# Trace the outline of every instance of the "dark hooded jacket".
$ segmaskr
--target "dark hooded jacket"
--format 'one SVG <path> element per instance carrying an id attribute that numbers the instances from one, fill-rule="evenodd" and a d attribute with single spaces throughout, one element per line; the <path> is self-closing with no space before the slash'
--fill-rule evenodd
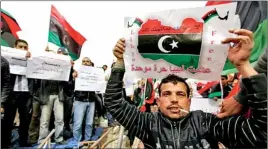
<path id="1" fill-rule="evenodd" d="M 248 119 L 242 116 L 236 116 L 223 119 L 219 119 L 214 115 L 210 113 L 205 113 L 201 111 L 192 111 L 186 116 L 179 119 L 173 120 L 165 116 L 160 112 L 153 113 L 141 112 L 133 105 L 131 105 L 123 99 L 122 92 L 124 70 L 122 66 L 115 66 L 112 71 L 110 78 L 107 85 L 104 101 L 105 106 L 115 119 L 129 131 L 129 133 L 134 135 L 140 139 L 144 144 L 146 148 L 165 148 L 174 149 L 181 148 L 179 149 L 200 148 L 218 148 L 218 142 L 222 142 L 228 148 L 267 148 L 267 83 L 267 79 L 265 75 L 261 74 L 247 78 L 242 80 L 244 86 L 247 91 L 247 95 L 253 112 L 253 116 Z"/>

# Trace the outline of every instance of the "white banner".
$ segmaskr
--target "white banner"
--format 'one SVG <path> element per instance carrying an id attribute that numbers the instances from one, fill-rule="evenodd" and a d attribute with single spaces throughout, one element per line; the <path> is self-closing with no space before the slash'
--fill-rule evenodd
<path id="1" fill-rule="evenodd" d="M 8 47 L 2 46 L 1 47 L 1 55 L 6 58 L 9 63 L 10 69 L 10 73 L 13 74 L 22 75 L 26 75 L 27 62 L 27 58 L 26 57 L 27 51 L 22 50 Z"/>
<path id="2" fill-rule="evenodd" d="M 75 90 L 80 91 L 99 91 L 103 92 L 104 88 L 105 90 L 106 84 L 104 72 L 102 68 L 98 68 L 87 66 L 80 66 L 77 70 L 77 74 L 78 74 L 77 78 L 75 80 Z"/>
<path id="3" fill-rule="evenodd" d="M 222 101 L 222 99 L 219 99 L 216 101 L 212 99 L 206 98 L 191 98 L 191 100 L 190 111 L 201 110 L 208 113 L 218 113 L 220 109 L 220 107 L 219 106 Z"/>
<path id="4" fill-rule="evenodd" d="M 69 79 L 71 68 L 71 60 L 69 56 L 61 55 L 49 52 L 44 52 L 38 55 L 32 56 L 32 58 L 28 59 L 27 70 L 27 76 L 28 78 L 32 78 L 48 80 L 66 81 L 70 80 Z"/>
<path id="5" fill-rule="evenodd" d="M 239 16 L 235 15 L 236 7 L 237 3 L 231 3 L 229 4 L 225 4 L 205 7 L 174 10 L 169 10 L 151 13 L 143 16 L 132 17 L 130 20 L 129 17 L 125 17 L 125 30 L 124 37 L 126 41 L 126 49 L 124 54 L 124 58 L 126 70 L 126 74 L 134 77 L 135 78 L 161 78 L 165 77 L 169 74 L 175 74 L 185 78 L 189 78 L 212 81 L 215 80 L 219 80 L 227 57 L 229 45 L 220 43 L 224 38 L 235 36 L 227 31 L 231 28 L 240 28 L 240 20 Z"/>

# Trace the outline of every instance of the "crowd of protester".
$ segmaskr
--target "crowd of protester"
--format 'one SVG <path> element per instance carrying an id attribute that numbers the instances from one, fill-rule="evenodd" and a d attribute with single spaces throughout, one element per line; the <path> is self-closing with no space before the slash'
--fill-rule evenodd
<path id="1" fill-rule="evenodd" d="M 8 60 L 1 56 L 1 111 L 2 115 L 1 126 L 1 147 L 4 148 L 12 147 L 11 141 L 12 135 L 12 130 L 17 126 L 13 123 L 18 112 L 20 122 L 18 127 L 20 147 L 27 147 L 39 144 L 44 140 L 52 129 L 55 129 L 53 141 L 59 144 L 66 144 L 66 140 L 71 138 L 78 142 L 91 140 L 94 134 L 95 124 L 95 117 L 102 119 L 108 119 L 109 126 L 122 124 L 128 131 L 128 136 L 132 145 L 136 137 L 139 138 L 146 148 L 190 148 L 195 147 L 210 148 L 218 148 L 219 142 L 228 147 L 238 147 L 242 148 L 251 147 L 266 147 L 267 133 L 267 85 L 266 80 L 267 70 L 266 66 L 267 64 L 266 51 L 260 58 L 257 64 L 254 68 L 248 62 L 249 57 L 253 44 L 253 39 L 252 32 L 245 30 L 231 31 L 241 36 L 236 38 L 227 38 L 224 43 L 234 42 L 238 45 L 230 48 L 228 56 L 229 60 L 234 64 L 239 72 L 231 75 L 222 75 L 220 80 L 206 90 L 200 95 L 204 98 L 209 98 L 216 100 L 228 97 L 232 89 L 239 83 L 241 90 L 235 95 L 225 100 L 222 104 L 221 112 L 217 116 L 199 111 L 190 112 L 190 105 L 193 94 L 205 86 L 205 84 L 193 88 L 187 83 L 187 79 L 181 78 L 175 75 L 170 75 L 161 80 L 151 78 L 141 79 L 136 82 L 131 95 L 127 94 L 123 80 L 125 70 L 122 55 L 124 51 L 125 43 L 124 39 L 120 39 L 117 43 L 113 51 L 117 61 L 112 63 L 110 73 L 106 64 L 102 68 L 106 74 L 107 88 L 105 94 L 93 91 L 74 91 L 75 79 L 79 74 L 72 68 L 70 74 L 69 81 L 58 81 L 50 80 L 30 79 L 22 75 L 15 75 L 10 73 Z M 28 43 L 24 40 L 18 39 L 15 43 L 14 48 L 27 51 L 27 58 L 31 57 L 31 53 L 28 50 Z M 89 57 L 82 57 L 82 65 L 95 67 Z M 59 48 L 56 54 L 68 55 L 66 48 Z M 248 117 L 240 116 L 250 108 L 252 114 Z M 55 52 L 50 50 L 46 47 L 46 52 Z M 75 62 L 71 61 L 72 67 Z"/>

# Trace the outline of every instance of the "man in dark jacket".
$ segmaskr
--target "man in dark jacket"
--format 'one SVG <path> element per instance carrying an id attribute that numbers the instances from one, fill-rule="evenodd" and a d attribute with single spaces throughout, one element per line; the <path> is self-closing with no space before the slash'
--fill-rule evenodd
<path id="1" fill-rule="evenodd" d="M 56 143 L 60 144 L 64 144 L 65 143 L 63 138 L 64 118 L 64 110 L 63 103 L 65 99 L 64 89 L 67 85 L 69 81 L 65 81 L 45 80 L 41 80 L 38 100 L 41 106 L 41 111 L 40 126 L 38 143 L 40 143 L 46 138 L 49 133 L 49 127 L 52 110 L 53 108 L 55 119 L 55 123 L 54 121 L 55 127 L 55 139 Z M 56 54 L 60 54 L 67 55 L 67 51 L 63 48 L 59 48 Z"/>
<path id="2" fill-rule="evenodd" d="M 19 75 L 11 74 L 10 79 L 11 82 L 10 87 L 11 92 L 9 97 L 10 99 L 8 103 L 7 101 L 7 107 L 9 107 L 5 109 L 5 114 L 4 123 L 6 123 L 6 127 L 3 132 L 4 136 L 10 141 L 7 142 L 10 142 L 11 133 L 13 126 L 13 122 L 15 118 L 17 110 L 18 109 L 20 121 L 19 132 L 19 143 L 20 147 L 24 147 L 28 146 L 28 141 L 27 143 L 28 135 L 28 131 L 29 125 L 31 118 L 32 100 L 34 85 L 33 79 L 29 79 L 24 75 Z M 19 39 L 15 41 L 15 43 L 14 48 L 27 51 L 27 54 L 26 56 L 28 59 L 31 55 L 29 51 L 28 50 L 28 44 L 25 40 Z"/>
<path id="3" fill-rule="evenodd" d="M 3 57 L 1 55 L 1 113 L 3 113 L 5 108 L 4 105 L 8 99 L 8 97 L 10 93 L 11 89 L 10 88 L 10 69 L 8 61 Z"/>
<path id="4" fill-rule="evenodd" d="M 73 124 L 73 135 L 75 140 L 79 142 L 81 141 L 82 137 L 82 123 L 85 116 L 85 133 L 84 139 L 85 141 L 89 141 L 90 140 L 92 136 L 93 126 L 94 119 L 95 107 L 96 98 L 98 98 L 95 92 L 93 91 L 75 91 L 75 95 Z M 87 57 L 84 57 L 82 61 L 82 65 L 86 66 L 90 66 L 93 67 L 91 60 Z M 73 73 L 73 77 L 75 78 L 79 75 L 76 71 Z"/>
<path id="5" fill-rule="evenodd" d="M 1 126 L 2 134 L 6 133 L 8 133 L 4 130 L 8 127 L 5 122 L 6 117 L 4 116 L 2 122 L 2 115 L 5 111 L 5 109 L 8 109 L 7 105 L 9 98 L 8 98 L 10 94 L 11 89 L 10 86 L 10 70 L 8 61 L 3 57 L 1 55 L 1 121 L 2 125 Z M 8 142 L 10 142 L 10 137 L 9 139 L 5 137 L 1 137 L 1 147 L 3 148 L 8 146 Z"/>
<path id="6" fill-rule="evenodd" d="M 122 79 L 124 75 L 124 67 L 123 54 L 125 47 L 124 39 L 119 40 L 114 49 L 114 55 L 118 58 L 107 85 L 105 97 L 105 105 L 111 114 L 127 129 L 138 137 L 144 144 L 146 148 L 218 148 L 218 142 L 222 142 L 226 147 L 234 148 L 238 147 L 247 148 L 267 148 L 267 89 L 266 78 L 264 74 L 258 74 L 252 67 L 249 62 L 250 52 L 253 46 L 253 35 L 251 31 L 239 29 L 240 30 L 230 30 L 231 33 L 237 34 L 240 36 L 225 39 L 222 43 L 228 43 L 232 42 L 236 45 L 229 48 L 228 58 L 238 70 L 243 77 L 242 81 L 244 86 L 247 91 L 247 95 L 250 96 L 249 101 L 249 105 L 252 109 L 253 115 L 248 119 L 242 116 L 236 116 L 223 119 L 219 119 L 214 115 L 209 113 L 205 113 L 201 111 L 193 111 L 189 112 L 191 100 L 189 96 L 190 90 L 184 79 L 174 75 L 170 75 L 162 80 L 159 86 L 159 90 L 160 96 L 157 102 L 160 112 L 152 113 L 140 113 L 135 107 L 128 104 L 122 97 Z"/>

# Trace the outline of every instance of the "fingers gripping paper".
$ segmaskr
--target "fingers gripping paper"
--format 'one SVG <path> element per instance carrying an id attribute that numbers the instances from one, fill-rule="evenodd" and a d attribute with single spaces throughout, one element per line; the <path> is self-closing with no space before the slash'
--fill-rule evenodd
<path id="1" fill-rule="evenodd" d="M 136 17 L 125 17 L 125 31 L 124 35 L 126 42 L 126 50 L 124 54 L 124 58 L 126 67 L 126 74 L 138 78 L 148 78 L 152 77 L 157 78 L 162 78 L 169 74 L 176 74 L 182 77 L 204 80 L 218 80 L 220 76 L 227 57 L 229 45 L 224 45 L 220 42 L 227 37 L 233 36 L 227 31 L 231 28 L 240 28 L 239 24 L 234 22 L 240 22 L 239 17 L 235 15 L 236 3 L 222 5 L 197 8 L 174 10 L 169 10 L 147 14 L 147 15 Z"/>

